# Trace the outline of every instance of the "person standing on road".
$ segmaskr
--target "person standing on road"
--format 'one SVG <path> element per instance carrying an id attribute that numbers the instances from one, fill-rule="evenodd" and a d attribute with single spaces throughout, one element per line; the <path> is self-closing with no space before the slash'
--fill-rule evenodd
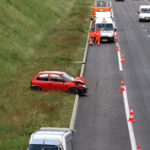
<path id="1" fill-rule="evenodd" d="M 95 32 L 95 45 L 97 42 L 99 46 L 100 44 L 101 32 L 99 29 L 99 27 Z"/>
<path id="2" fill-rule="evenodd" d="M 90 44 L 91 45 L 93 45 L 93 43 L 95 35 L 94 31 L 91 29 L 90 33 L 89 31 Z"/>

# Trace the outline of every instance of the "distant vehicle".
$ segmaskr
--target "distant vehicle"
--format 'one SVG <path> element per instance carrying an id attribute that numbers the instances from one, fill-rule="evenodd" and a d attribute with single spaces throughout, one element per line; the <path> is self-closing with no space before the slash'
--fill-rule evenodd
<path id="1" fill-rule="evenodd" d="M 124 2 L 124 0 L 115 0 L 116 3 L 116 1 L 120 1 Z"/>
<path id="2" fill-rule="evenodd" d="M 139 14 L 139 19 L 140 23 L 142 21 L 150 21 L 150 5 L 141 5 L 138 12 Z"/>
<path id="3" fill-rule="evenodd" d="M 73 145 L 72 132 L 70 129 L 66 128 L 55 128 L 47 127 L 43 127 L 31 135 L 28 147 L 27 146 L 26 150 L 71 150 L 73 149 Z"/>
<path id="4" fill-rule="evenodd" d="M 99 17 L 97 18 L 102 17 L 103 14 L 103 17 L 108 17 L 108 13 L 111 18 L 112 16 L 112 12 L 111 7 L 97 7 L 93 6 L 92 11 L 92 16 L 91 20 L 95 20 L 93 19 L 95 18 Z M 100 14 L 100 12 L 101 12 L 101 13 Z M 96 15 L 96 13 L 97 13 L 97 14 Z"/>
<path id="5" fill-rule="evenodd" d="M 80 77 L 74 78 L 67 74 L 68 73 L 57 71 L 42 71 L 44 72 L 39 72 L 36 76 L 35 75 L 31 81 L 30 86 L 31 90 L 40 91 L 57 90 L 69 92 L 69 93 L 83 95 L 81 94 L 87 93 L 88 88 L 85 86 L 85 82 L 84 78 Z"/>

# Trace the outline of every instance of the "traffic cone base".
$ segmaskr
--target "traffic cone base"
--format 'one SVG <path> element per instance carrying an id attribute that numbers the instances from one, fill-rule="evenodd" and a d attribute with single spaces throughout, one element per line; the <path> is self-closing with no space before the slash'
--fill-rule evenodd
<path id="1" fill-rule="evenodd" d="M 122 86 L 119 91 L 126 91 L 124 87 Z"/>
<path id="2" fill-rule="evenodd" d="M 140 150 L 141 149 L 139 145 L 138 148 L 138 150 Z"/>
<path id="3" fill-rule="evenodd" d="M 121 63 L 125 63 L 125 62 L 122 58 Z"/>
<path id="4" fill-rule="evenodd" d="M 130 116 L 128 121 L 131 122 L 135 122 L 135 121 L 134 117 L 133 112 L 130 111 Z"/>

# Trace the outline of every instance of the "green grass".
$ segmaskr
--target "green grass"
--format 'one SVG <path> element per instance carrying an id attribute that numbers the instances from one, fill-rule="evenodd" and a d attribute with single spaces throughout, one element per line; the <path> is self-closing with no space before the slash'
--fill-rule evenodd
<path id="1" fill-rule="evenodd" d="M 75 77 L 80 75 L 81 65 L 72 63 L 72 61 L 82 61 L 88 32 L 84 32 L 89 29 L 91 10 L 93 2 L 89 0 L 45 0 L 1 0 L 0 11 L 0 62 L 1 66 L 0 79 L 0 136 L 0 149 L 7 150 L 24 150 L 28 144 L 31 133 L 44 126 L 57 127 L 69 127 L 75 96 L 60 91 L 36 92 L 31 91 L 29 87 L 32 77 L 40 71 L 49 70 L 55 70 L 64 71 Z"/>

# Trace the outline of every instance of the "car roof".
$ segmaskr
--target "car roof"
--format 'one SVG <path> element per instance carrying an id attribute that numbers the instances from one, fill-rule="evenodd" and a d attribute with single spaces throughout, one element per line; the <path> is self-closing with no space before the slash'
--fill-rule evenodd
<path id="1" fill-rule="evenodd" d="M 66 72 L 58 71 L 42 71 L 38 73 L 53 73 L 60 74 L 64 74 Z"/>
<path id="2" fill-rule="evenodd" d="M 150 8 L 150 5 L 141 5 L 140 8 Z"/>

